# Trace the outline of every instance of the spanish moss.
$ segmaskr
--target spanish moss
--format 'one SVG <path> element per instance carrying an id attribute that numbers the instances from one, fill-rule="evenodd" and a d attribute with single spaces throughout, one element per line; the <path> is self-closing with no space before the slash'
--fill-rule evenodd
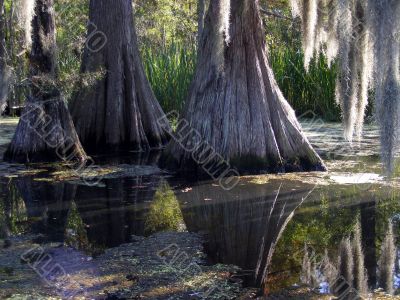
<path id="1" fill-rule="evenodd" d="M 302 0 L 290 0 L 290 4 L 292 9 L 292 13 L 294 17 L 300 17 L 302 10 Z"/>
<path id="2" fill-rule="evenodd" d="M 308 250 L 308 248 L 306 244 L 305 243 L 304 250 L 304 254 L 302 264 L 301 276 L 300 279 L 301 283 L 309 285 L 311 285 L 312 281 L 312 264 Z"/>
<path id="3" fill-rule="evenodd" d="M 320 54 L 323 45 L 326 43 L 327 39 L 327 34 L 325 26 L 325 21 L 327 16 L 327 12 L 325 8 L 326 4 L 327 6 L 326 0 L 320 0 L 318 1 L 317 12 L 317 22 L 315 36 L 315 55 L 317 58 Z"/>
<path id="4" fill-rule="evenodd" d="M 211 58 L 216 69 L 218 73 L 222 72 L 224 68 L 224 51 L 225 45 L 229 43 L 230 37 L 229 33 L 230 11 L 230 0 L 219 0 L 212 3 L 210 9 L 215 11 L 213 15 L 216 19 L 216 21 L 213 30 L 213 37 L 214 47 L 212 47 L 213 51 Z"/>
<path id="5" fill-rule="evenodd" d="M 304 0 L 302 7 L 302 13 L 301 17 L 302 21 L 303 43 L 304 59 L 304 67 L 308 71 L 310 62 L 314 54 L 316 45 L 315 44 L 316 37 L 315 36 L 317 31 L 316 27 L 318 23 L 318 4 L 317 0 Z"/>
<path id="6" fill-rule="evenodd" d="M 18 0 L 17 3 L 17 17 L 18 23 L 20 27 L 24 32 L 24 44 L 25 48 L 29 49 L 31 45 L 32 41 L 31 37 L 32 27 L 32 21 L 34 14 L 34 9 L 35 1 L 33 0 Z"/>
<path id="7" fill-rule="evenodd" d="M 338 276 L 338 271 L 334 264 L 331 261 L 328 254 L 328 250 L 326 249 L 325 248 L 325 252 L 321 262 L 321 271 L 325 280 L 329 285 L 331 290 L 332 290 L 332 286 L 335 282 Z"/>
<path id="8" fill-rule="evenodd" d="M 399 135 L 400 94 L 400 73 L 399 62 L 400 58 L 399 49 L 399 43 L 400 21 L 398 16 L 400 15 L 400 1 L 396 0 L 369 0 L 369 7 L 375 12 L 370 17 L 368 22 L 375 38 L 374 49 L 374 55 L 376 59 L 374 74 L 376 110 L 377 118 L 381 128 L 381 149 L 383 160 L 388 171 L 391 172 L 394 167 L 393 157 L 398 149 Z"/>
<path id="9" fill-rule="evenodd" d="M 393 294 L 394 290 L 394 267 L 396 259 L 396 251 L 395 240 L 393 232 L 393 223 L 389 222 L 388 230 L 384 239 L 381 246 L 381 253 L 380 258 L 378 262 L 379 277 L 379 287 L 383 288 L 388 294 Z"/>
<path id="10" fill-rule="evenodd" d="M 5 109 L 7 104 L 6 102 L 9 92 L 9 88 L 12 81 L 13 73 L 12 74 L 12 69 L 4 63 L 0 63 L 0 115 Z"/>
<path id="11" fill-rule="evenodd" d="M 354 287 L 359 293 L 364 294 L 368 293 L 368 283 L 367 273 L 364 262 L 365 260 L 364 253 L 362 247 L 361 226 L 359 220 L 355 227 L 353 240 L 352 241 L 352 248 L 354 260 Z"/>
<path id="12" fill-rule="evenodd" d="M 400 29 L 400 1 L 392 0 L 291 0 L 293 16 L 300 16 L 302 24 L 304 57 L 305 70 L 308 70 L 311 58 L 319 54 L 322 46 L 329 64 L 337 57 L 339 67 L 336 88 L 336 99 L 341 108 L 345 138 L 350 142 L 355 138 L 360 139 L 362 133 L 366 109 L 368 104 L 369 90 L 375 89 L 376 114 L 381 130 L 382 158 L 387 171 L 392 172 L 394 165 L 394 157 L 398 148 L 399 136 L 400 95 L 399 50 L 400 46 L 398 33 Z"/>
<path id="13" fill-rule="evenodd" d="M 349 238 L 346 238 L 341 241 L 339 248 L 338 266 L 339 276 L 342 276 L 350 286 L 353 283 L 354 277 L 354 259 L 353 261 L 351 242 Z"/>
<path id="14" fill-rule="evenodd" d="M 325 7 L 328 11 L 326 31 L 326 49 L 325 54 L 327 58 L 329 67 L 335 58 L 338 54 L 339 48 L 337 31 L 336 29 L 338 25 L 338 6 L 334 0 L 330 0 Z"/>

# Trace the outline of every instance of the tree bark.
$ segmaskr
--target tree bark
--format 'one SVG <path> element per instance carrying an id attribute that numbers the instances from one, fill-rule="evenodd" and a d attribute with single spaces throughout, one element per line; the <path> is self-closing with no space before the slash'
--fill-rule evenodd
<path id="1" fill-rule="evenodd" d="M 26 105 L 12 141 L 5 154 L 4 159 L 8 161 L 24 163 L 65 160 L 70 161 L 85 161 L 87 157 L 80 143 L 67 108 L 57 87 L 56 49 L 55 26 L 53 0 L 35 0 L 35 15 L 32 21 L 32 49 L 29 57 L 30 69 L 30 95 L 27 99 Z"/>
<path id="2" fill-rule="evenodd" d="M 306 138 L 297 120 L 294 112 L 280 91 L 268 62 L 264 30 L 259 11 L 259 0 L 231 0 L 229 40 L 224 42 L 223 49 L 218 49 L 220 43 L 215 41 L 221 33 L 219 22 L 215 22 L 221 14 L 221 0 L 211 1 L 205 23 L 197 69 L 190 93 L 184 116 L 190 126 L 178 127 L 178 132 L 183 138 L 179 143 L 173 142 L 168 148 L 168 152 L 172 157 L 167 164 L 181 171 L 192 170 L 200 165 L 193 159 L 192 154 L 182 149 L 189 148 L 198 133 L 201 137 L 201 145 L 205 143 L 240 171 L 260 172 L 326 170 L 325 166 Z M 201 152 L 200 146 L 196 151 Z"/>
<path id="3" fill-rule="evenodd" d="M 197 12 L 198 14 L 198 46 L 200 46 L 202 34 L 204 29 L 204 22 L 206 10 L 206 0 L 198 0 Z"/>
<path id="4" fill-rule="evenodd" d="M 6 26 L 4 0 L 0 0 L 0 114 L 2 114 L 5 109 L 7 98 L 8 96 L 10 83 L 12 76 L 11 68 L 7 65 L 6 54 L 6 45 L 5 38 Z"/>
<path id="5" fill-rule="evenodd" d="M 156 99 L 144 72 L 137 43 L 137 38 L 133 21 L 133 11 L 131 1 L 127 0 L 90 0 L 90 18 L 87 41 L 81 68 L 82 74 L 100 73 L 105 71 L 105 75 L 92 85 L 83 86 L 71 102 L 70 109 L 79 136 L 85 148 L 91 151 L 99 151 L 100 147 L 106 151 L 112 151 L 120 149 L 126 149 L 139 151 L 163 147 L 168 140 L 168 130 L 158 124 L 157 120 L 163 117 L 164 113 Z"/>

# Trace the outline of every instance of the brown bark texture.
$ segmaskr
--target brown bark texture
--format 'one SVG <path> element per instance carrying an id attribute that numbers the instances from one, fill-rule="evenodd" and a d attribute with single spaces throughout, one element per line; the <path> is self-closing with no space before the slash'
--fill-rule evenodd
<path id="1" fill-rule="evenodd" d="M 172 141 L 168 148 L 168 154 L 173 157 L 167 161 L 170 166 L 181 171 L 198 169 L 199 163 L 194 161 L 192 153 L 182 149 L 195 148 L 190 144 L 197 143 L 202 145 L 207 144 L 208 149 L 196 149 L 197 152 L 217 153 L 239 170 L 248 173 L 326 170 L 324 164 L 305 136 L 293 110 L 285 99 L 278 86 L 268 60 L 264 30 L 259 11 L 259 0 L 231 0 L 229 40 L 223 42 L 223 49 L 219 49 L 220 23 L 215 21 L 220 17 L 222 0 L 211 1 L 207 15 L 201 43 L 197 70 L 191 88 L 184 116 L 189 125 L 177 130 L 182 138 L 179 143 Z M 200 134 L 201 141 L 197 140 Z"/>
<path id="2" fill-rule="evenodd" d="M 54 0 L 35 0 L 35 15 L 32 21 L 32 48 L 29 56 L 30 70 L 30 94 L 27 98 L 26 105 L 21 117 L 14 136 L 4 156 L 5 161 L 25 163 L 56 161 L 85 161 L 87 157 L 80 143 L 66 105 L 57 87 L 56 46 L 54 10 Z"/>
<path id="3" fill-rule="evenodd" d="M 146 77 L 140 56 L 133 20 L 133 10 L 131 0 L 90 0 L 90 21 L 88 27 L 88 35 L 82 63 L 81 72 L 87 75 L 92 74 L 102 74 L 98 80 L 92 85 L 82 85 L 81 89 L 72 99 L 70 109 L 79 136 L 83 144 L 88 151 L 97 151 L 101 148 L 106 151 L 125 149 L 139 151 L 162 148 L 167 142 L 169 129 L 159 125 L 157 120 L 163 118 L 164 114 L 156 98 Z"/>

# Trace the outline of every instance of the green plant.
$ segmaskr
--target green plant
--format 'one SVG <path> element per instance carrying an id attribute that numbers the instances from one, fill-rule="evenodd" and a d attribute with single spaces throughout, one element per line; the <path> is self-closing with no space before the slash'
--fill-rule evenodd
<path id="1" fill-rule="evenodd" d="M 337 75 L 335 63 L 330 69 L 325 58 L 321 57 L 310 64 L 309 72 L 306 72 L 303 65 L 304 56 L 301 51 L 292 47 L 279 46 L 271 48 L 269 54 L 271 63 L 277 82 L 286 98 L 295 110 L 298 116 L 310 111 L 328 121 L 340 121 L 340 109 L 335 101 L 335 84 Z"/>
<path id="2" fill-rule="evenodd" d="M 174 231 L 179 230 L 180 226 L 184 223 L 182 213 L 177 199 L 174 193 L 168 184 L 164 182 L 159 187 L 156 192 L 145 221 L 145 230 L 146 234 L 151 234 L 160 231 L 167 231 L 171 230 Z"/>
<path id="3" fill-rule="evenodd" d="M 149 81 L 157 98 L 165 112 L 169 112 L 173 110 L 182 111 L 194 73 L 196 64 L 196 50 L 194 45 L 187 47 L 177 43 L 173 43 L 169 46 L 160 50 L 147 47 L 142 50 L 143 63 Z"/>

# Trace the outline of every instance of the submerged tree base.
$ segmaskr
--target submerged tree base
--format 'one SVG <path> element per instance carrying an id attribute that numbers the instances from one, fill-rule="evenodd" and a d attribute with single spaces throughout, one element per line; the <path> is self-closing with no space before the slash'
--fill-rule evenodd
<path id="1" fill-rule="evenodd" d="M 162 155 L 160 162 L 160 166 L 183 176 L 197 179 L 214 177 L 214 179 L 222 176 L 247 175 L 273 174 L 280 173 L 305 172 L 322 172 L 327 171 L 327 167 L 322 162 L 318 164 L 300 158 L 278 163 L 274 160 L 270 160 L 251 155 L 237 156 L 229 160 L 229 162 L 223 159 L 219 160 L 212 160 L 199 164 L 197 160 L 189 159 L 183 164 L 181 163 L 167 152 Z"/>
<path id="2" fill-rule="evenodd" d="M 87 85 L 82 83 L 78 91 L 71 100 L 70 105 L 71 114 L 80 140 L 88 153 L 97 153 L 101 151 L 110 153 L 121 150 L 144 151 L 163 148 L 168 141 L 167 129 L 159 127 L 157 120 L 165 116 L 163 111 L 154 94 L 148 81 L 141 61 L 133 19 L 132 2 L 128 0 L 99 0 L 90 2 L 90 20 L 88 28 L 87 46 L 84 51 L 81 69 L 82 73 L 95 78 L 93 84 Z"/>
<path id="3" fill-rule="evenodd" d="M 48 162 L 61 161 L 86 161 L 87 157 L 80 143 L 66 105 L 62 99 L 51 100 L 38 102 L 29 100 L 21 117 L 12 141 L 4 155 L 4 160 L 9 162 L 26 163 Z"/>
<path id="4" fill-rule="evenodd" d="M 167 149 L 178 170 L 204 169 L 204 165 L 215 164 L 211 173 L 218 172 L 221 164 L 228 164 L 233 168 L 237 168 L 239 172 L 256 173 L 325 170 L 324 163 L 308 141 L 297 120 L 295 113 L 286 100 L 280 90 L 268 61 L 265 37 L 258 1 L 236 0 L 231 3 L 230 12 L 226 12 L 231 18 L 229 29 L 223 35 L 217 21 L 225 7 L 218 1 L 211 1 L 204 31 L 200 46 L 198 65 L 189 96 L 184 118 L 179 122 L 174 141 Z M 198 168 L 192 165 L 195 161 Z"/>

